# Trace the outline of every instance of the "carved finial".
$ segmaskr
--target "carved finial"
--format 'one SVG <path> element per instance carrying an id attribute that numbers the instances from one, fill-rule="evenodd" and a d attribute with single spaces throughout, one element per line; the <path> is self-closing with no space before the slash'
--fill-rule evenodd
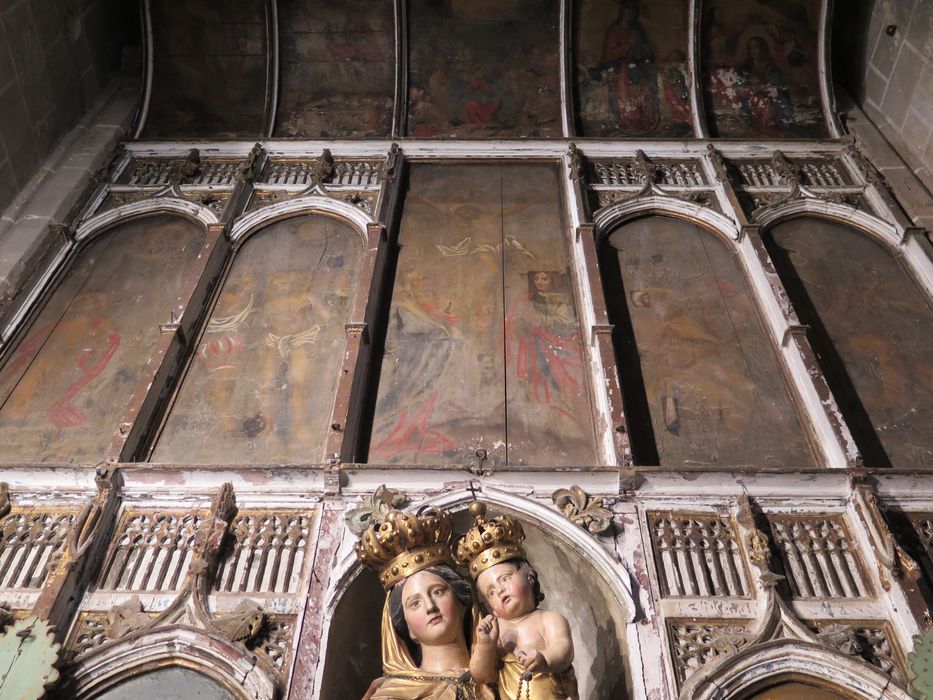
<path id="1" fill-rule="evenodd" d="M 330 150 L 325 148 L 317 159 L 313 163 L 310 170 L 308 184 L 309 188 L 321 186 L 333 175 L 334 171 L 335 162 Z"/>
<path id="2" fill-rule="evenodd" d="M 589 497 L 580 487 L 575 485 L 567 489 L 559 489 L 553 492 L 552 499 L 554 503 L 568 520 L 594 534 L 604 533 L 612 527 L 612 513 L 606 506 L 608 500 L 604 497 Z"/>
<path id="3" fill-rule="evenodd" d="M 786 157 L 780 150 L 774 150 L 771 161 L 772 166 L 778 174 L 788 185 L 797 186 L 801 185 L 801 178 L 800 174 L 796 168 Z"/>
<path id="4" fill-rule="evenodd" d="M 213 517 L 221 520 L 230 521 L 236 513 L 237 508 L 235 499 L 235 495 L 232 483 L 227 482 L 222 485 L 212 501 L 211 508 L 211 514 Z"/>
<path id="5" fill-rule="evenodd" d="M 581 181 L 584 176 L 584 159 L 582 154 L 574 143 L 570 143 L 568 149 L 568 157 L 570 173 L 570 179 L 574 181 Z"/>
<path id="6" fill-rule="evenodd" d="M 878 563 L 879 579 L 885 592 L 891 589 L 891 578 L 915 581 L 920 577 L 919 565 L 897 542 L 884 517 L 883 510 L 871 485 L 863 482 L 863 478 L 855 478 L 853 482 L 853 499 L 856 512 L 862 520 L 869 534 L 869 540 Z"/>
<path id="7" fill-rule="evenodd" d="M 390 510 L 402 508 L 408 501 L 407 495 L 403 492 L 387 488 L 384 484 L 379 486 L 373 494 L 359 507 L 349 510 L 345 515 L 346 526 L 357 536 L 361 536 L 373 523 L 380 523 Z"/>
<path id="8" fill-rule="evenodd" d="M 380 180 L 387 183 L 393 181 L 397 175 L 397 166 L 399 157 L 402 152 L 398 143 L 393 142 L 390 147 L 383 165 Z"/>
<path id="9" fill-rule="evenodd" d="M 634 160 L 636 172 L 642 180 L 645 185 L 650 185 L 657 182 L 658 174 L 658 168 L 646 155 L 641 149 L 636 151 Z"/>
<path id="10" fill-rule="evenodd" d="M 707 144 L 707 154 L 714 171 L 716 177 L 719 182 L 729 182 L 728 166 L 721 154 L 712 143 Z"/>
<path id="11" fill-rule="evenodd" d="M 0 518 L 2 518 L 9 514 L 12 507 L 11 493 L 7 482 L 0 482 Z"/>
<path id="12" fill-rule="evenodd" d="M 748 556 L 752 563 L 762 572 L 761 576 L 762 586 L 767 587 L 774 586 L 781 577 L 774 574 L 770 571 L 770 561 L 771 557 L 770 542 L 768 536 L 757 527 L 750 500 L 746 494 L 742 494 L 738 501 L 739 506 L 737 516 L 737 521 L 746 530 L 746 538 L 745 542 Z"/>
<path id="13" fill-rule="evenodd" d="M 259 175 L 259 169 L 263 152 L 263 148 L 261 144 L 257 142 L 252 148 L 244 161 L 239 165 L 237 173 L 237 180 L 251 182 L 255 180 Z"/>

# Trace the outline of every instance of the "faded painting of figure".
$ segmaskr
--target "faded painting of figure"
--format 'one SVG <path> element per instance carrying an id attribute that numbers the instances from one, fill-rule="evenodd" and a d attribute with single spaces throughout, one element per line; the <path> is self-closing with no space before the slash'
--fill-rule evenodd
<path id="1" fill-rule="evenodd" d="M 95 461 L 103 458 L 140 375 L 155 360 L 149 356 L 161 334 L 158 325 L 169 321 L 169 311 L 175 308 L 184 278 L 196 262 L 205 235 L 202 226 L 174 217 L 148 217 L 124 225 L 94 241 L 79 255 L 75 265 L 0 369 L 0 459 L 39 461 Z M 158 270 L 159 284 L 153 285 L 153 274 Z"/>
<path id="2" fill-rule="evenodd" d="M 685 53 L 683 49 L 687 41 L 687 3 L 681 0 L 662 0 L 649 4 L 634 0 L 585 0 L 578 6 L 576 24 L 576 92 L 581 128 L 585 136 L 633 135 L 684 136 L 692 132 Z"/>
<path id="3" fill-rule="evenodd" d="M 702 31 L 705 90 L 709 121 L 715 135 L 726 137 L 804 138 L 825 136 L 819 85 L 816 27 L 819 15 L 819 3 L 815 0 L 784 5 L 748 0 L 728 3 L 716 0 L 705 13 Z"/>
<path id="4" fill-rule="evenodd" d="M 604 281 L 621 275 L 621 283 L 607 298 L 611 321 L 621 329 L 630 325 L 633 338 L 615 341 L 633 343 L 638 352 L 626 356 L 618 346 L 617 353 L 624 358 L 620 371 L 625 382 L 640 375 L 653 435 L 659 465 L 741 465 L 778 466 L 790 464 L 811 465 L 813 459 L 779 367 L 741 273 L 725 244 L 697 225 L 662 217 L 649 217 L 625 224 L 609 236 L 602 263 Z M 628 389 L 634 395 L 635 387 L 630 383 Z"/>
<path id="5" fill-rule="evenodd" d="M 413 0 L 409 8 L 410 44 L 407 134 L 411 136 L 428 137 L 492 138 L 497 137 L 545 137 L 561 135 L 559 88 L 560 69 L 557 54 L 550 49 L 558 43 L 559 3 L 554 0 L 501 0 L 497 2 L 481 2 L 477 0 Z"/>
<path id="6" fill-rule="evenodd" d="M 602 57 L 604 69 L 609 72 L 610 84 L 610 112 L 623 129 L 650 133 L 656 128 L 659 118 L 659 101 L 656 64 L 654 52 L 639 19 L 639 4 L 636 0 L 620 3 L 618 16 L 606 32 Z"/>
<path id="7" fill-rule="evenodd" d="M 390 324 L 385 351 L 386 356 L 400 359 L 401 354 L 406 355 L 404 363 L 399 362 L 390 387 L 381 399 L 384 404 L 399 407 L 390 426 L 380 431 L 380 436 L 370 449 L 371 460 L 392 459 L 399 454 L 424 453 L 440 456 L 455 450 L 456 442 L 431 422 L 436 420 L 435 408 L 446 369 L 463 343 L 459 316 L 454 312 L 451 299 L 442 300 L 431 288 L 424 273 L 417 267 L 409 267 L 399 273 L 390 318 Z"/>
<path id="8" fill-rule="evenodd" d="M 595 463 L 595 443 L 583 365 L 582 345 L 569 276 L 557 169 L 539 165 L 413 165 L 410 188 L 400 226 L 400 253 L 383 356 L 368 459 L 371 463 L 472 464 L 478 459 L 492 465 L 511 464 Z"/>
<path id="9" fill-rule="evenodd" d="M 323 441 L 329 424 L 340 359 L 344 346 L 344 331 L 357 281 L 361 252 L 359 235 L 346 224 L 321 216 L 306 216 L 280 221 L 255 234 L 240 248 L 180 389 L 152 457 L 153 461 L 201 463 L 317 463 L 323 461 Z"/>
<path id="10" fill-rule="evenodd" d="M 507 320 L 510 354 L 514 354 L 515 371 L 534 402 L 552 407 L 575 421 L 574 406 L 567 400 L 581 390 L 580 379 L 582 371 L 580 354 L 579 327 L 574 308 L 567 271 L 541 271 L 527 272 L 529 291 L 514 301 Z"/>

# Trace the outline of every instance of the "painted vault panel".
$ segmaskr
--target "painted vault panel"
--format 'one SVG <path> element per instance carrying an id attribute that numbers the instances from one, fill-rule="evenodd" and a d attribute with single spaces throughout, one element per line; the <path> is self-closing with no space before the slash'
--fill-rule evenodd
<path id="1" fill-rule="evenodd" d="M 319 138 L 348 138 L 389 137 L 391 130 L 395 88 L 395 38 L 393 1 L 351 0 L 337 4 L 288 0 L 279 3 L 280 67 L 280 90 L 275 131 L 275 136 Z"/>
<path id="2" fill-rule="evenodd" d="M 213 138 L 256 137 L 263 131 L 267 75 L 266 9 L 264 0 L 249 0 L 233 3 L 216 0 L 181 2 L 170 0 L 153 0 L 151 7 L 153 40 L 153 83 L 144 136 L 148 138 L 208 137 Z"/>
<path id="3" fill-rule="evenodd" d="M 577 5 L 574 29 L 574 87 L 579 131 L 582 136 L 610 137 L 614 136 L 685 137 L 693 134 L 687 66 L 689 3 L 685 0 L 660 0 L 653 2 L 606 0 L 584 0 Z"/>
<path id="4" fill-rule="evenodd" d="M 490 138 L 495 137 L 561 137 L 558 36 L 559 4 L 553 0 L 412 0 L 409 10 L 410 38 L 407 135 L 418 137 Z"/>
<path id="5" fill-rule="evenodd" d="M 734 138 L 817 138 L 827 136 L 820 97 L 818 41 L 820 0 L 808 0 L 784 3 L 767 2 L 763 0 L 715 0 L 704 7 L 701 25 L 701 49 L 704 96 L 709 128 L 712 136 Z"/>

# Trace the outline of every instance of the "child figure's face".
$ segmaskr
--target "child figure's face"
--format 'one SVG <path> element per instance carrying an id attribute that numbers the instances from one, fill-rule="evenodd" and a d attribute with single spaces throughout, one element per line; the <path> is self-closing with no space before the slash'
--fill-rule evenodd
<path id="1" fill-rule="evenodd" d="M 521 572 L 517 564 L 513 562 L 506 562 L 489 567 L 477 577 L 476 583 L 477 589 L 484 598 L 488 606 L 497 618 L 509 620 L 518 618 L 534 610 L 536 606 L 533 586 L 531 578 Z"/>

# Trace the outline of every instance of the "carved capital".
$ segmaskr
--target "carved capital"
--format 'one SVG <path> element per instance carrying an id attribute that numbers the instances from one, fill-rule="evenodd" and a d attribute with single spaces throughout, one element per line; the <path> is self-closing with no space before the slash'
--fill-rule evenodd
<path id="1" fill-rule="evenodd" d="M 603 534 L 612 527 L 612 513 L 607 506 L 611 505 L 608 498 L 600 496 L 591 497 L 578 486 L 572 486 L 568 489 L 559 489 L 553 492 L 552 497 L 553 502 L 568 520 L 594 534 Z"/>
<path id="2" fill-rule="evenodd" d="M 408 502 L 408 496 L 403 492 L 390 489 L 383 484 L 359 507 L 349 510 L 345 515 L 345 521 L 348 528 L 358 537 L 366 531 L 372 523 L 380 523 L 388 511 L 403 508 Z"/>

